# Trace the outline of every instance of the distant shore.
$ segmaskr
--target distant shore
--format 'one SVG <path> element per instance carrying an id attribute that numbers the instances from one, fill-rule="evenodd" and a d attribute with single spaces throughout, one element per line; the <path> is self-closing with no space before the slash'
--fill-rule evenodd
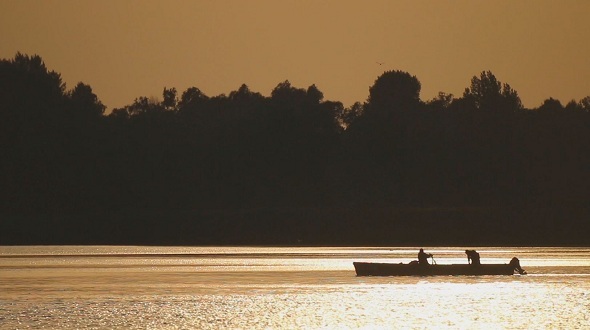
<path id="1" fill-rule="evenodd" d="M 590 208 L 581 206 L 541 207 L 522 207 L 310 207 L 204 210 L 125 209 L 62 215 L 33 214 L 4 215 L 0 228 L 0 245 L 100 244 L 113 245 L 272 245 L 301 246 L 435 246 L 588 246 Z"/>

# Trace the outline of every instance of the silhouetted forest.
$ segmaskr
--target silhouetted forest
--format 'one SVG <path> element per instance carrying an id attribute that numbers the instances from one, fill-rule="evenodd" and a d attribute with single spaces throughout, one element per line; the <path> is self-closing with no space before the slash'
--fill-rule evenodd
<path id="1" fill-rule="evenodd" d="M 473 77 L 461 96 L 442 93 L 430 101 L 420 100 L 421 84 L 417 77 L 402 71 L 384 71 L 369 89 L 367 100 L 346 108 L 341 102 L 325 100 L 318 86 L 298 88 L 285 81 L 278 84 L 267 98 L 243 85 L 226 95 L 208 96 L 194 86 L 180 93 L 174 88 L 164 88 L 161 98 L 138 97 L 129 105 L 105 113 L 105 107 L 89 85 L 80 83 L 68 90 L 58 73 L 47 69 L 41 57 L 16 54 L 14 58 L 0 60 L 0 244 L 200 244 L 409 245 L 461 244 L 502 245 L 588 245 L 590 233 L 590 96 L 564 104 L 550 97 L 539 108 L 524 109 L 517 92 L 487 70 Z"/>

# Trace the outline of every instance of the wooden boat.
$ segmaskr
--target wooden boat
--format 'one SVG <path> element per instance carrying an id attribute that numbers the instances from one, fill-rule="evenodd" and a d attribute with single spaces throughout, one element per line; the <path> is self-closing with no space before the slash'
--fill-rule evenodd
<path id="1" fill-rule="evenodd" d="M 384 263 L 360 262 L 353 262 L 357 276 L 424 276 L 447 275 L 512 275 L 516 272 L 522 275 L 527 274 L 520 266 L 518 258 L 513 258 L 509 264 L 481 264 L 477 265 L 473 264 L 421 265 L 416 261 L 408 264 L 398 263 L 400 264 Z"/>

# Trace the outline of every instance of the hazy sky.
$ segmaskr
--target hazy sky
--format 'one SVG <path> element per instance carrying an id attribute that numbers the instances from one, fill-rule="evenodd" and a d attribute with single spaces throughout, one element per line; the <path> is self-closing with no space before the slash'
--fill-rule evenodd
<path id="1" fill-rule="evenodd" d="M 442 91 L 460 96 L 472 77 L 484 70 L 491 70 L 499 80 L 510 84 L 519 94 L 526 107 L 537 107 L 548 97 L 558 98 L 563 103 L 590 95 L 590 1 L 523 0 L 465 1 L 357 1 L 347 0 L 323 1 L 296 0 L 185 1 L 63 0 L 0 0 L 0 58 L 11 58 L 18 52 L 41 55 L 49 69 L 59 72 L 70 89 L 80 80 L 89 85 L 109 109 L 132 103 L 139 96 L 161 96 L 163 87 L 176 87 L 179 93 L 194 85 L 210 96 L 232 92 L 245 82 L 252 90 L 267 96 L 278 83 L 288 79 L 294 86 L 304 88 L 315 83 L 328 100 L 342 101 L 347 106 L 367 99 L 369 87 L 382 72 L 393 69 L 406 71 L 418 77 L 422 84 L 421 98 L 426 101 Z"/>

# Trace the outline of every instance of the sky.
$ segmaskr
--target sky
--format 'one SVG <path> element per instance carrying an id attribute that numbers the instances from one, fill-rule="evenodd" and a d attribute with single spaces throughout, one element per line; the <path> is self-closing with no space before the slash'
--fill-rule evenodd
<path id="1" fill-rule="evenodd" d="M 161 97 L 163 88 L 175 87 L 180 94 L 189 87 L 197 87 L 207 95 L 228 94 L 246 83 L 252 91 L 267 95 L 281 82 L 289 80 L 294 87 L 303 88 L 315 84 L 324 94 L 326 100 L 341 101 L 346 106 L 367 100 L 369 88 L 380 74 L 388 70 L 402 70 L 416 76 L 422 84 L 421 99 L 427 101 L 442 91 L 460 97 L 473 77 L 488 69 L 503 83 L 507 83 L 518 92 L 525 107 L 534 108 L 551 96 L 564 104 L 573 99 L 578 100 L 590 94 L 590 0 L 568 0 L 423 1 L 284 0 L 160 0 L 0 0 L 0 58 L 11 59 L 17 52 L 40 55 L 49 69 L 60 73 L 68 88 L 72 88 L 80 81 L 90 85 L 109 110 L 131 104 L 136 97 Z"/>

